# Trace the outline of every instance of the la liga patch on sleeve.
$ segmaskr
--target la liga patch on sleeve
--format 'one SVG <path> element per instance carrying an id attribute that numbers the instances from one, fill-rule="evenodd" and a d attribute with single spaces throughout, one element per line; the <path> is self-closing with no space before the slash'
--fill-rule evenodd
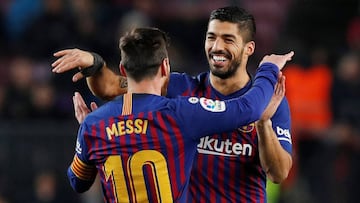
<path id="1" fill-rule="evenodd" d="M 201 99 L 200 97 L 200 103 L 203 108 L 208 111 L 213 112 L 224 112 L 226 110 L 226 106 L 224 101 L 214 100 L 202 97 Z"/>

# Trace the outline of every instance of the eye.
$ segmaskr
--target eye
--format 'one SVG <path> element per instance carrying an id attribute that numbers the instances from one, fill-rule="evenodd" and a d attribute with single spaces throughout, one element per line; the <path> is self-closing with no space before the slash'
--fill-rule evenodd
<path id="1" fill-rule="evenodd" d="M 214 40 L 215 38 L 215 36 L 209 35 L 205 38 L 208 40 Z"/>
<path id="2" fill-rule="evenodd" d="M 234 43 L 234 40 L 231 38 L 226 38 L 224 41 L 227 43 Z"/>

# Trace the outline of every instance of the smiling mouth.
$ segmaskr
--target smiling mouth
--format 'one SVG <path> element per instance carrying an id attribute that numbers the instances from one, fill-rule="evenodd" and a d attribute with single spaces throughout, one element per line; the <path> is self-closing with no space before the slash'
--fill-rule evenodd
<path id="1" fill-rule="evenodd" d="M 227 60 L 226 57 L 223 56 L 219 56 L 213 55 L 212 58 L 215 62 L 225 62 Z"/>
<path id="2" fill-rule="evenodd" d="M 221 67 L 225 65 L 224 63 L 228 61 L 228 59 L 223 55 L 211 55 L 211 57 L 210 57 L 212 61 L 214 66 Z"/>

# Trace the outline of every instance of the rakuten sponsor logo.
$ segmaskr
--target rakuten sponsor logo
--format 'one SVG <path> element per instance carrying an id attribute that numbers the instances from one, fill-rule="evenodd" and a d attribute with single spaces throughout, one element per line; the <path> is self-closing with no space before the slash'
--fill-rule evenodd
<path id="1" fill-rule="evenodd" d="M 252 146 L 249 144 L 244 144 L 236 142 L 232 142 L 228 139 L 224 140 L 215 139 L 208 136 L 207 136 L 200 139 L 200 143 L 197 146 L 198 153 L 207 154 L 217 155 L 222 156 L 237 156 L 241 155 L 246 156 L 252 156 Z"/>

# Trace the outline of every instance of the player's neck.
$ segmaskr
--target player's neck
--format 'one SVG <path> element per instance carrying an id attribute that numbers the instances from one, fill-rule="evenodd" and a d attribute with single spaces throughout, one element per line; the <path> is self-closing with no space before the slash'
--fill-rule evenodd
<path id="1" fill-rule="evenodd" d="M 210 74 L 210 82 L 213 88 L 217 90 L 219 92 L 224 95 L 228 95 L 237 91 L 241 89 L 246 86 L 246 84 L 250 81 L 250 77 L 246 70 L 246 66 L 245 68 L 239 68 L 237 72 L 232 77 L 225 79 L 220 78 L 212 74 Z"/>
<path id="2" fill-rule="evenodd" d="M 148 94 L 161 95 L 161 84 L 155 80 L 143 80 L 139 82 L 136 82 L 132 80 L 128 80 L 128 91 L 126 92 L 131 93 Z"/>

